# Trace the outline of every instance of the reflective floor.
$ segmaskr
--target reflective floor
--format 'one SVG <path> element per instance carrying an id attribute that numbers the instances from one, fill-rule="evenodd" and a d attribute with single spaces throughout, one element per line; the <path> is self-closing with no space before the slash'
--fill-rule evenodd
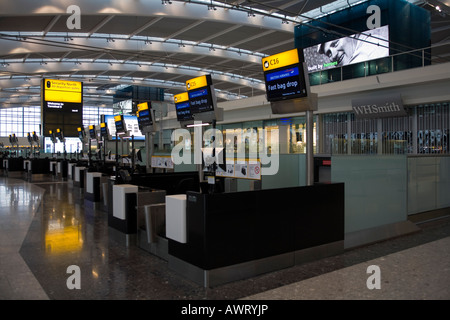
<path id="1" fill-rule="evenodd" d="M 211 288 L 203 288 L 168 269 L 167 262 L 135 246 L 129 246 L 112 236 L 108 226 L 106 213 L 94 207 L 92 203 L 84 199 L 82 189 L 73 186 L 70 182 L 54 181 L 50 178 L 30 183 L 24 180 L 0 177 L 0 300 L 69 300 L 73 299 L 92 300 L 178 300 L 303 299 L 368 299 L 450 299 L 450 219 L 447 217 L 419 224 L 420 232 L 346 251 L 342 254 L 256 277 Z M 366 283 L 369 276 L 366 269 L 371 265 L 379 265 L 381 272 L 381 289 L 369 290 Z M 68 284 L 71 274 L 68 270 L 71 265 L 79 266 L 81 274 L 81 289 L 69 289 Z"/>

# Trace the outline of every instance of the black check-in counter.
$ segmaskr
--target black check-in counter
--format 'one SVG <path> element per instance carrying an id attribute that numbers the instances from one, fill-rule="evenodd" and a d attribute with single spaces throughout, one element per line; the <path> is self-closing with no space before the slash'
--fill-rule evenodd
<path id="1" fill-rule="evenodd" d="M 308 261 L 340 253 L 344 250 L 344 183 L 318 184 L 310 186 L 228 193 L 206 194 L 195 192 L 187 192 L 185 217 L 180 220 L 186 224 L 184 240 L 174 240 L 168 234 L 168 262 L 170 268 L 204 287 L 209 287 L 285 268 Z M 166 198 L 166 224 L 172 224 L 168 215 Z M 166 232 L 172 226 L 166 225 Z"/>
<path id="2" fill-rule="evenodd" d="M 6 176 L 10 177 L 11 178 L 22 178 L 23 176 L 24 168 L 23 170 L 24 163 L 24 159 L 21 157 L 17 158 L 11 158 L 3 159 L 3 166 L 5 169 Z"/>
<path id="3" fill-rule="evenodd" d="M 124 238 L 127 245 L 135 241 L 139 247 L 166 259 L 167 253 L 167 240 L 164 235 L 164 212 L 165 196 L 174 194 L 185 193 L 189 190 L 200 190 L 200 185 L 198 172 L 182 172 L 174 173 L 132 174 L 126 183 L 120 179 L 116 182 L 116 178 L 110 178 L 107 184 L 108 192 L 107 191 L 108 205 L 107 209 L 108 215 L 108 225 L 114 237 L 120 240 Z M 158 220 L 157 225 L 154 223 Z"/>

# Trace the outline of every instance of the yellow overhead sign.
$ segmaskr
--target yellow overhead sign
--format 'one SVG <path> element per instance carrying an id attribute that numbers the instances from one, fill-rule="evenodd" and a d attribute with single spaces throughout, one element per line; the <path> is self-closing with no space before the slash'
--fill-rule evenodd
<path id="1" fill-rule="evenodd" d="M 276 54 L 262 59 L 263 71 L 267 71 L 280 68 L 298 63 L 300 62 L 299 60 L 298 49 L 294 49 L 292 50 L 291 50 Z"/>
<path id="2" fill-rule="evenodd" d="M 189 100 L 189 96 L 187 92 L 185 92 L 175 95 L 174 96 L 174 103 L 181 103 Z"/>
<path id="3" fill-rule="evenodd" d="M 61 80 L 45 79 L 43 84 L 44 88 L 44 93 L 45 101 L 64 102 L 78 103 L 82 103 L 82 82 L 70 81 Z"/>
<path id="4" fill-rule="evenodd" d="M 106 123 L 100 123 L 100 127 L 103 128 L 107 127 L 106 126 Z"/>
<path id="5" fill-rule="evenodd" d="M 186 87 L 188 91 L 204 87 L 208 85 L 208 79 L 206 75 L 191 79 L 187 81 L 186 82 Z"/>
<path id="6" fill-rule="evenodd" d="M 121 115 L 118 115 L 114 116 L 114 118 L 115 122 L 122 121 L 122 116 Z"/>

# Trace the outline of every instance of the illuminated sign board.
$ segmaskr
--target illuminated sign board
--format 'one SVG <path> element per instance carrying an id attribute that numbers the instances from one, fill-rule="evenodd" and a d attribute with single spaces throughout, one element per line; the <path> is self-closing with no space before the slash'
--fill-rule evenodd
<path id="1" fill-rule="evenodd" d="M 95 127 L 94 125 L 90 125 L 89 127 L 89 131 L 90 137 L 91 139 L 95 139 L 97 138 L 96 134 Z"/>
<path id="2" fill-rule="evenodd" d="M 177 118 L 178 121 L 184 121 L 193 120 L 192 114 L 191 111 L 189 99 L 189 94 L 186 92 L 185 92 L 175 95 L 174 96 L 174 100 Z"/>
<path id="3" fill-rule="evenodd" d="M 365 31 L 361 33 L 328 41 L 314 46 L 303 49 L 305 61 L 309 73 L 340 67 L 352 64 L 381 58 L 389 56 L 389 26 L 381 26 L 383 27 Z"/>
<path id="4" fill-rule="evenodd" d="M 114 115 L 114 119 L 115 131 L 118 132 L 125 132 L 125 125 L 123 115 L 116 115 L 115 117 Z"/>
<path id="5" fill-rule="evenodd" d="M 195 113 L 202 113 L 206 112 L 213 111 L 215 107 L 215 100 L 213 96 L 212 80 L 210 75 L 207 75 L 199 77 L 187 81 L 186 86 L 188 93 L 190 108 L 191 115 L 195 117 Z"/>
<path id="6" fill-rule="evenodd" d="M 108 137 L 108 131 L 107 124 L 105 123 L 100 123 L 100 133 L 102 137 Z"/>
<path id="7" fill-rule="evenodd" d="M 262 59 L 262 63 L 266 87 L 266 95 L 268 101 L 277 101 L 296 98 L 307 97 L 307 91 L 302 62 L 301 61 L 298 50 L 294 49 L 267 57 Z"/>
<path id="8" fill-rule="evenodd" d="M 263 70 L 264 72 L 285 67 L 288 66 L 301 63 L 300 62 L 297 48 L 292 50 L 291 50 L 276 54 L 262 59 Z"/>
<path id="9" fill-rule="evenodd" d="M 83 86 L 81 82 L 59 80 L 45 79 L 44 82 L 44 90 L 45 94 L 44 99 L 46 101 L 54 101 L 63 102 L 82 103 Z"/>
<path id="10" fill-rule="evenodd" d="M 188 91 L 198 89 L 212 84 L 211 77 L 210 75 L 206 75 L 191 79 L 187 81 L 186 82 L 186 87 Z"/>
<path id="11" fill-rule="evenodd" d="M 77 128 L 78 136 L 82 141 L 84 139 L 85 135 L 84 129 L 82 127 L 79 127 Z"/>
<path id="12" fill-rule="evenodd" d="M 141 128 L 146 126 L 150 126 L 153 125 L 153 120 L 151 112 L 151 105 L 150 108 L 148 104 L 149 103 L 145 102 L 144 103 L 138 104 L 138 109 L 137 113 L 138 123 Z"/>
<path id="13" fill-rule="evenodd" d="M 41 114 L 43 126 L 43 132 L 48 132 L 50 129 L 54 131 L 59 127 L 68 136 L 77 136 L 77 127 L 82 126 L 83 86 L 82 82 L 48 79 L 43 79 L 41 85 Z"/>

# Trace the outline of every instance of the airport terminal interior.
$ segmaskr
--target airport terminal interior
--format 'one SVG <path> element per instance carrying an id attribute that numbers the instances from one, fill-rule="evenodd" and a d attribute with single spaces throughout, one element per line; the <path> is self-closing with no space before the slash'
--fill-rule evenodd
<path id="1" fill-rule="evenodd" d="M 231 301 L 260 307 L 235 313 L 265 315 L 258 301 L 329 300 L 450 300 L 450 0 L 389 0 L 280 0 L 100 1 L 77 0 L 65 1 L 1 0 L 0 9 L 0 300 L 122 300 Z M 183 315 L 185 303 L 171 311 Z"/>

